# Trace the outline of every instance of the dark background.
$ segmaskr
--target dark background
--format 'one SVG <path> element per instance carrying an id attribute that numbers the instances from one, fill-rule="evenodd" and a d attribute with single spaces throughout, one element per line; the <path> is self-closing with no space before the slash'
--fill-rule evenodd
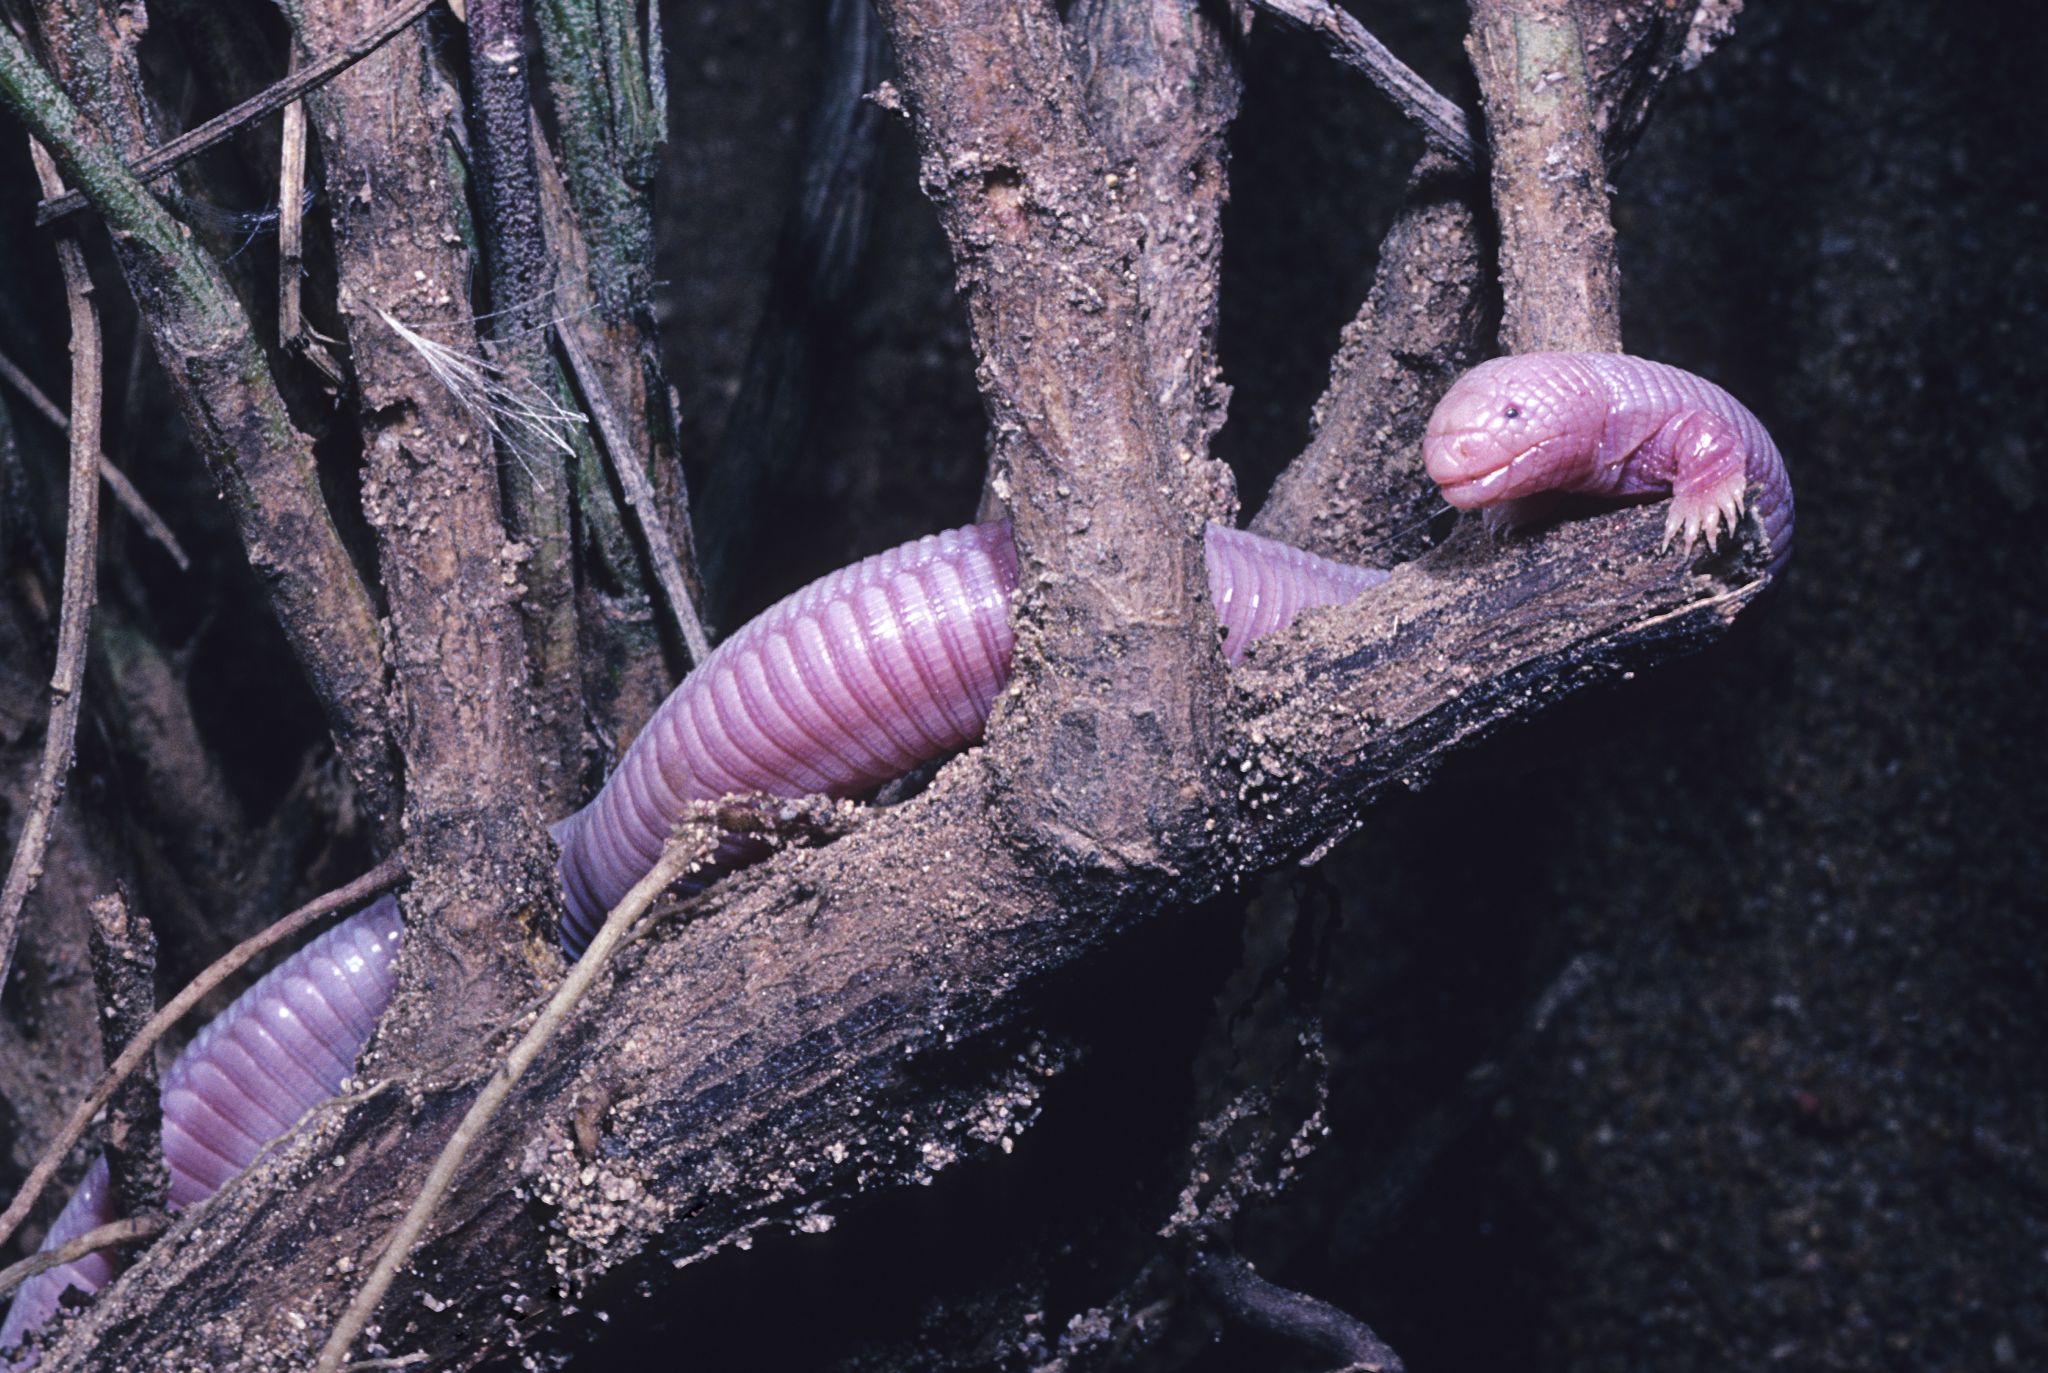
<path id="1" fill-rule="evenodd" d="M 1327 950 L 1332 1132 L 1296 1188 L 1237 1237 L 1266 1273 L 1369 1318 L 1416 1369 L 2048 1368 L 2048 958 L 2044 958 L 2043 541 L 2044 151 L 2036 98 L 2048 44 L 2029 6 L 1887 0 L 1751 1 L 1730 43 L 1676 78 L 1617 188 L 1627 346 L 1723 381 L 1766 420 L 1787 456 L 1800 498 L 1799 554 L 1782 588 L 1730 644 L 1491 747 L 1374 819 L 1366 839 L 1266 896 L 1311 907 Z M 832 1235 L 773 1241 L 701 1279 L 686 1272 L 650 1304 L 672 1316 L 648 1344 L 716 1366 L 1033 1362 L 1019 1332 L 1056 1340 L 1072 1316 L 1113 1300 L 1171 1207 L 1198 1094 L 1195 1060 L 1244 928 L 1240 909 L 1181 913 L 1052 1017 L 1085 1047 L 1016 1151 L 845 1217 Z M 1220 447 L 1238 468 L 1248 509 L 1301 443 L 1339 329 L 1359 304 L 1416 143 L 1371 91 L 1304 40 L 1261 24 L 1250 46 L 1226 231 L 1222 352 L 1235 395 Z M 750 605 L 864 553 L 972 515 L 982 427 L 941 237 L 917 194 L 909 130 L 891 122 L 875 240 L 832 348 L 804 460 L 778 501 L 787 533 L 752 550 Z M 664 239 L 670 358 L 704 452 L 738 383 L 821 55 L 811 6 L 749 2 L 682 5 L 669 27 L 676 122 Z M 1422 1120 L 1459 1099 L 1567 964 L 1592 977 L 1374 1234 L 1347 1233 Z M 1469 102 L 1457 4 L 1352 6 L 1404 58 Z M 1140 1363 L 1224 1369 L 1328 1366 L 1276 1342 L 1206 1326 L 1200 1343 L 1168 1339 Z"/>

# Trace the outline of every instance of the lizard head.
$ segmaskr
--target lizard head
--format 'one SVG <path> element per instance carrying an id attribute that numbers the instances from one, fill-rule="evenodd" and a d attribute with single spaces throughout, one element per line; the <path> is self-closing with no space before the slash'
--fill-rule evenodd
<path id="1" fill-rule="evenodd" d="M 1486 361 L 1460 378 L 1438 404 L 1427 426 L 1423 444 L 1425 467 L 1450 504 L 1461 509 L 1486 507 L 1541 491 L 1574 487 L 1592 475 L 1608 408 L 1596 377 L 1570 354 L 1526 354 Z"/>

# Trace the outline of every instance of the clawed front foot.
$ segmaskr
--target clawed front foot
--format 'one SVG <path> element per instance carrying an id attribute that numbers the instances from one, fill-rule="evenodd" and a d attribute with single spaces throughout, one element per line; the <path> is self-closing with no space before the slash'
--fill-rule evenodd
<path id="1" fill-rule="evenodd" d="M 1703 538 L 1710 551 L 1717 549 L 1723 531 L 1733 535 L 1745 507 L 1744 483 L 1739 479 L 1731 485 L 1725 484 L 1718 489 L 1705 489 L 1695 492 L 1674 491 L 1666 524 L 1662 546 L 1668 549 L 1675 542 L 1684 550 Z"/>
<path id="2" fill-rule="evenodd" d="M 1746 454 L 1734 427 L 1718 415 L 1694 410 L 1678 417 L 1671 425 L 1671 442 L 1676 465 L 1663 544 L 1667 549 L 1675 542 L 1684 550 L 1703 539 L 1710 551 L 1716 548 L 1723 532 L 1733 535 L 1746 506 Z"/>
<path id="3" fill-rule="evenodd" d="M 1521 501 L 1509 500 L 1484 508 L 1481 512 L 1482 527 L 1488 536 L 1497 542 L 1506 538 L 1515 531 L 1530 523 L 1532 518 Z"/>

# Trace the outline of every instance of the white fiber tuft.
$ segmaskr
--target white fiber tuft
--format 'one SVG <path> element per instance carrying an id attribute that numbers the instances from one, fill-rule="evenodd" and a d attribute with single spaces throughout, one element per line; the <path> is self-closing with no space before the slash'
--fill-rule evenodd
<path id="1" fill-rule="evenodd" d="M 537 468 L 544 471 L 550 450 L 561 457 L 574 456 L 570 427 L 588 423 L 582 413 L 566 408 L 530 377 L 470 352 L 431 340 L 381 309 L 377 312 L 385 324 L 420 355 L 430 372 L 466 412 L 487 428 L 538 482 Z"/>

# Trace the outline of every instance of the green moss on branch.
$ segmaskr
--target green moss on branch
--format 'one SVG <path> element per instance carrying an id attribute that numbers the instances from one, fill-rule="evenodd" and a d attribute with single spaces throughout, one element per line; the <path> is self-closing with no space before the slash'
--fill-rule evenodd
<path id="1" fill-rule="evenodd" d="M 86 194 L 109 228 L 119 260 L 195 442 L 204 454 L 238 524 L 245 550 L 316 693 L 369 814 L 395 820 L 398 781 L 385 727 L 383 663 L 376 610 L 322 499 L 311 443 L 292 423 L 261 348 L 222 273 L 182 225 L 128 170 L 105 134 L 33 58 L 17 35 L 0 25 L 0 99 L 50 151 L 67 180 Z"/>

